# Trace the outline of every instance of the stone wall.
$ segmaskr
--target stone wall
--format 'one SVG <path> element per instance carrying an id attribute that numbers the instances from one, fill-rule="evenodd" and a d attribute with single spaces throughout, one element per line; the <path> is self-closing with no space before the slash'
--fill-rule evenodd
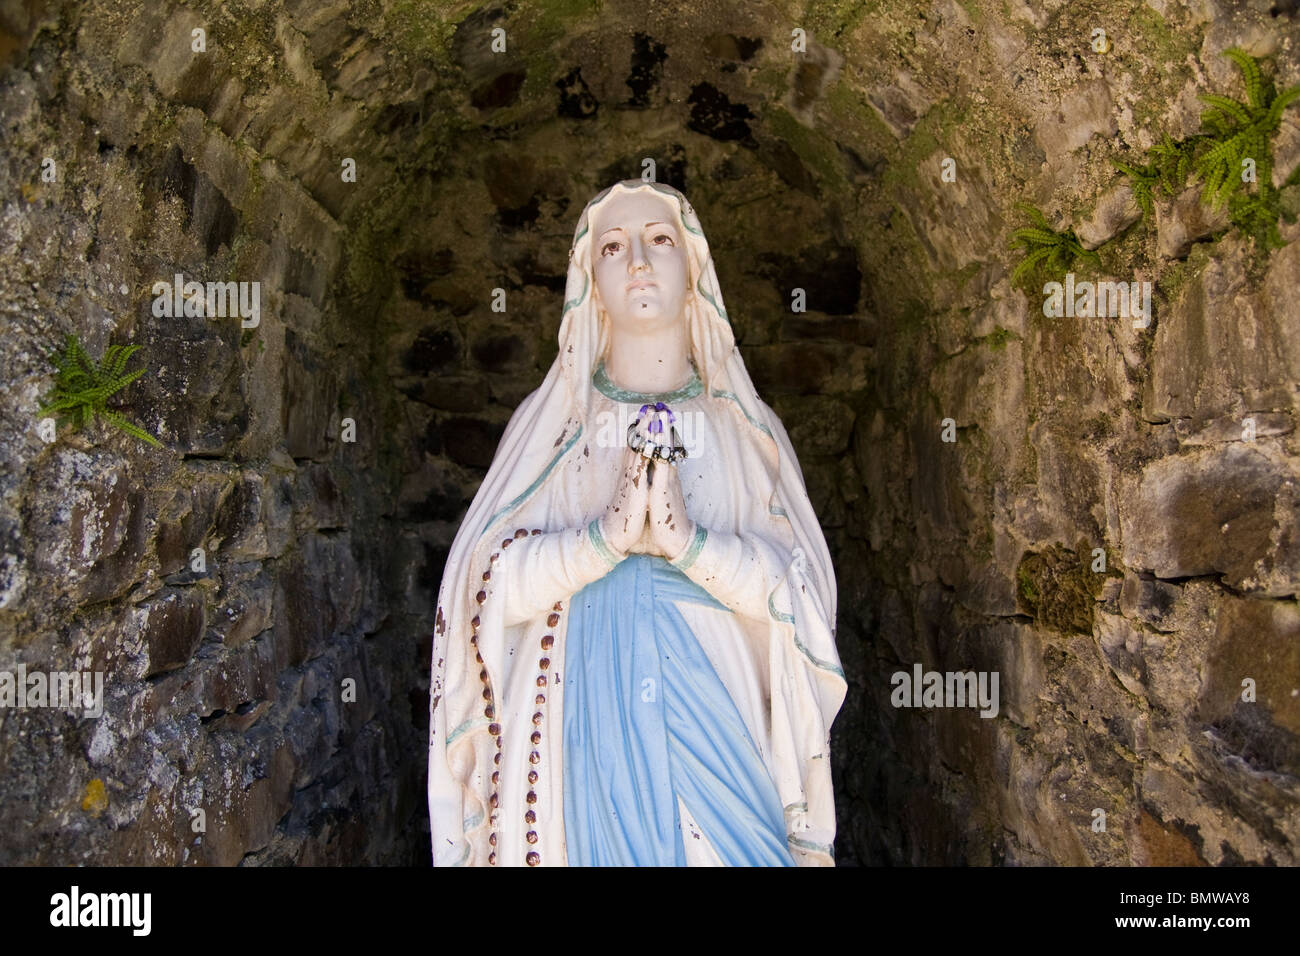
<path id="1" fill-rule="evenodd" d="M 835 558 L 840 587 L 838 641 L 851 689 L 833 734 L 842 863 L 1295 863 L 1300 842 L 1300 540 L 1297 529 L 1300 243 L 1264 253 L 1242 227 L 1202 204 L 1194 177 L 1146 214 L 1113 160 L 1139 165 L 1152 145 L 1199 130 L 1200 92 L 1247 98 L 1226 48 L 1244 47 L 1281 89 L 1300 82 L 1296 13 L 1262 2 L 903 2 L 764 4 L 301 2 L 137 4 L 32 3 L 0 17 L 0 250 L 5 395 L 0 400 L 0 669 L 104 671 L 104 716 L 0 708 L 0 807 L 8 827 L 0 862 L 391 863 L 428 861 L 424 768 L 432 607 L 447 549 L 510 413 L 552 362 L 573 222 L 591 194 L 654 163 L 657 178 L 682 188 L 700 213 L 747 368 L 788 427 Z M 1012 278 L 1023 201 L 1098 254 L 1077 276 L 1154 283 L 1153 321 L 1044 316 L 1041 292 Z M 111 344 L 142 344 L 128 365 L 149 370 L 109 402 L 162 442 L 160 449 L 102 424 L 45 441 L 37 409 L 55 379 L 46 355 L 74 331 L 95 358 Z M 261 283 L 262 320 L 153 315 L 153 283 L 185 279 Z M 892 676 L 922 670 L 998 672 L 1000 710 L 894 707 Z M 1300 210 L 1300 101 L 1270 140 L 1282 212 Z"/>

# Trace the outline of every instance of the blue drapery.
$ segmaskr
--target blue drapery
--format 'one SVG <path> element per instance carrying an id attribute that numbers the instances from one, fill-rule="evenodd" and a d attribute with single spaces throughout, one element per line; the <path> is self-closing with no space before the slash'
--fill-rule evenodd
<path id="1" fill-rule="evenodd" d="M 774 784 L 733 701 L 674 602 L 685 601 L 727 608 L 662 558 L 637 553 L 571 598 L 565 653 L 564 742 L 564 811 L 569 865 L 686 865 L 678 795 L 725 865 L 795 865 L 786 844 L 783 813 Z"/>

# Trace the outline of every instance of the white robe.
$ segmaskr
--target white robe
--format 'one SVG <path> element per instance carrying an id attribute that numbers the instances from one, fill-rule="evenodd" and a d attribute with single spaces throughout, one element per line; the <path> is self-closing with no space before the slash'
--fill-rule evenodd
<path id="1" fill-rule="evenodd" d="M 498 506 L 471 548 L 454 548 L 444 577 L 435 636 L 429 794 L 435 864 L 564 865 L 563 748 L 564 635 L 569 597 L 610 570 L 612 562 L 588 536 L 588 523 L 602 515 L 618 480 L 627 423 L 638 407 L 591 391 L 585 430 L 577 420 L 566 421 L 553 445 L 519 430 L 539 427 L 533 404 L 543 387 L 517 409 L 483 487 Z M 691 457 L 677 465 L 688 513 L 708 534 L 686 574 L 735 613 L 684 602 L 678 605 L 740 713 L 774 781 L 785 814 L 790 851 L 799 865 L 831 865 L 835 823 L 829 764 L 829 728 L 846 690 L 833 642 L 834 581 L 824 540 L 812 514 L 794 454 L 778 418 L 756 398 L 719 393 L 672 403 Z M 717 856 L 688 813 L 681 815 L 689 864 L 717 865 Z M 478 612 L 478 627 L 468 627 L 465 617 Z M 555 451 L 539 461 L 536 448 Z M 520 449 L 533 447 L 532 462 Z"/>

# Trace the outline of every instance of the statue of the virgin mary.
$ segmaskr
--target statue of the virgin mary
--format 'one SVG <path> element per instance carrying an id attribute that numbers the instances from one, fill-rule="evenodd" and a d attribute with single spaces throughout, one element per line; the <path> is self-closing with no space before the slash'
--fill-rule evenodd
<path id="1" fill-rule="evenodd" d="M 590 200 L 576 224 L 556 359 L 541 385 L 518 406 L 451 548 L 439 594 L 433 646 L 428 796 L 434 865 L 833 865 L 834 819 L 828 731 L 847 691 L 834 640 L 835 575 L 787 433 L 773 411 L 759 399 L 735 345 L 709 249 L 694 209 L 680 192 L 664 184 L 627 179 Z"/>

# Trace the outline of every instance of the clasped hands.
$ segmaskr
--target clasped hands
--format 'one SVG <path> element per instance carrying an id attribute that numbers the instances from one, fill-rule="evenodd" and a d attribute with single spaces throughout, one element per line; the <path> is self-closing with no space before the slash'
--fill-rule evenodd
<path id="1" fill-rule="evenodd" d="M 624 452 L 620 477 L 609 505 L 600 520 L 600 529 L 607 543 L 619 553 L 647 553 L 661 555 L 670 560 L 680 555 L 695 534 L 695 524 L 687 515 L 679 477 L 675 466 L 660 461 L 653 470 L 653 483 L 647 459 L 628 447 Z M 650 528 L 647 545 L 642 543 L 647 522 Z"/>

